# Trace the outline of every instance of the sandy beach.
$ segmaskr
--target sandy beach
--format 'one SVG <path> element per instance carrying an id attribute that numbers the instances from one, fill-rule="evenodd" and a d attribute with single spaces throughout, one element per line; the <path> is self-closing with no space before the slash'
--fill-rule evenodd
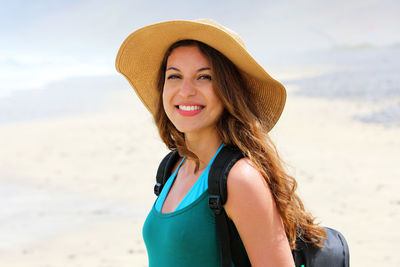
<path id="1" fill-rule="evenodd" d="M 142 225 L 154 200 L 153 189 L 156 167 L 167 150 L 161 142 L 150 116 L 126 83 L 124 87 L 114 91 L 108 95 L 106 105 L 96 111 L 24 121 L 0 123 L 0 191 L 3 200 L 0 204 L 0 267 L 68 267 L 72 266 L 101 267 L 147 266 L 147 256 L 141 233 Z M 379 106 L 350 100 L 315 98 L 297 94 L 298 88 L 293 84 L 287 83 L 288 97 L 286 108 L 281 119 L 271 133 L 283 158 L 287 162 L 289 172 L 298 179 L 298 191 L 307 207 L 322 224 L 340 230 L 348 240 L 351 258 L 351 266 L 373 267 L 380 266 L 400 266 L 400 259 L 398 255 L 400 234 L 396 227 L 400 217 L 400 202 L 399 191 L 400 127 L 356 121 L 353 116 L 377 110 Z M 281 73 L 281 78 L 291 74 Z"/>

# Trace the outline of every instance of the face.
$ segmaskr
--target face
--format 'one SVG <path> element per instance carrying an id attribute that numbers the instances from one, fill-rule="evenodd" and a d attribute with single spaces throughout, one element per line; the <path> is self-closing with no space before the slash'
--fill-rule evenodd
<path id="1" fill-rule="evenodd" d="M 223 105 L 215 93 L 213 86 L 213 72 L 211 64 L 207 58 L 202 54 L 197 46 L 183 46 L 174 49 L 168 58 L 165 76 L 165 81 L 163 91 L 163 103 L 165 111 L 168 117 L 178 130 L 185 133 L 202 133 L 215 130 L 215 125 L 222 113 L 223 109 Z"/>

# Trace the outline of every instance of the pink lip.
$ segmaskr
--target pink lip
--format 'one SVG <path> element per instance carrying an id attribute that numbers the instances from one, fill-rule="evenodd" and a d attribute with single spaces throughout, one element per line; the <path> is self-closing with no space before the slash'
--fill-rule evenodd
<path id="1" fill-rule="evenodd" d="M 180 115 L 185 116 L 194 116 L 200 113 L 204 108 L 205 107 L 200 105 L 194 104 L 188 104 L 184 103 L 186 104 L 180 104 L 182 105 L 189 106 L 193 106 L 193 105 L 197 106 L 201 106 L 201 108 L 196 110 L 192 110 L 188 111 L 179 109 L 179 106 L 177 106 L 175 107 Z"/>

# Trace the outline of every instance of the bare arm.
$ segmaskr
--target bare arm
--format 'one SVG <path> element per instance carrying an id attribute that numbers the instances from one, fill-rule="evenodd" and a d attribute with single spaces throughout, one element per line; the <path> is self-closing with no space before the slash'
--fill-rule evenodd
<path id="1" fill-rule="evenodd" d="M 244 244 L 252 266 L 270 266 L 293 267 L 294 263 L 282 221 L 269 187 L 259 171 L 251 165 L 251 161 L 245 158 L 238 161 L 232 168 L 228 177 L 228 198 L 225 205 L 225 209 L 228 215 L 234 222 Z"/>

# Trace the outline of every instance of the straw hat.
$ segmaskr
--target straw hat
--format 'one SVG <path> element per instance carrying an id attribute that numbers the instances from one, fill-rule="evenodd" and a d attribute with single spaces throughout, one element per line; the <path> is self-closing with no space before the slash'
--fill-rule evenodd
<path id="1" fill-rule="evenodd" d="M 119 49 L 116 60 L 116 67 L 117 71 L 124 75 L 134 89 L 141 100 L 149 111 L 154 114 L 157 103 L 157 79 L 158 71 L 165 53 L 172 44 L 178 41 L 186 39 L 196 40 L 204 43 L 219 51 L 232 61 L 240 71 L 248 85 L 250 93 L 255 100 L 261 119 L 267 131 L 271 130 L 278 120 L 283 110 L 286 99 L 286 91 L 283 85 L 271 77 L 253 58 L 247 51 L 244 43 L 239 35 L 212 20 L 202 19 L 203 20 L 190 21 L 182 20 L 168 21 L 150 25 L 139 29 L 128 36 Z"/>

